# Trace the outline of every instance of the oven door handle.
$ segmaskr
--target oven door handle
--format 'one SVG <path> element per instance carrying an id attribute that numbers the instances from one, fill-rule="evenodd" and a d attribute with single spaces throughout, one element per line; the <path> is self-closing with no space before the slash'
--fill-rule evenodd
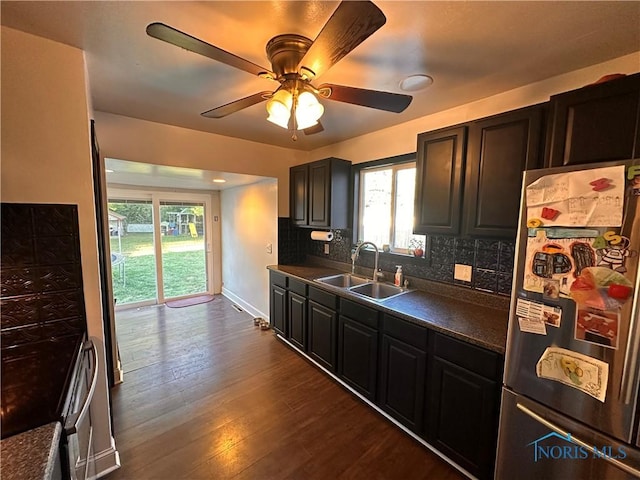
<path id="1" fill-rule="evenodd" d="M 92 355 L 91 370 L 91 382 L 86 394 L 85 398 L 80 409 L 67 417 L 64 428 L 66 435 L 72 435 L 77 433 L 77 427 L 82 421 L 88 412 L 97 383 L 98 375 L 98 358 L 97 349 L 93 341 L 90 339 L 84 343 L 82 348 L 83 352 L 90 350 Z"/>

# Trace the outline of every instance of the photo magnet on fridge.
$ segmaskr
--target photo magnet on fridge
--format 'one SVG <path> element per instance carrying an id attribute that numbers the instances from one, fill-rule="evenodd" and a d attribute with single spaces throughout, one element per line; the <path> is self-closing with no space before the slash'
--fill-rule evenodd
<path id="1" fill-rule="evenodd" d="M 619 331 L 620 315 L 619 311 L 605 311 L 589 308 L 579 306 L 576 317 L 575 328 L 575 339 L 599 345 L 608 348 L 617 349 L 619 342 Z"/>

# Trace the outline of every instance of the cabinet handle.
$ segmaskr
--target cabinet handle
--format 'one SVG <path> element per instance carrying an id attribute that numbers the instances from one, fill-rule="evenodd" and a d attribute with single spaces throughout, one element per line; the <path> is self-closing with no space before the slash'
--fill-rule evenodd
<path id="1" fill-rule="evenodd" d="M 589 450 L 593 450 L 594 446 L 590 445 L 566 431 L 562 429 L 553 423 L 539 415 L 520 403 L 515 404 L 518 409 L 539 423 L 568 439 L 572 442 Z M 640 471 L 616 459 L 606 456 L 600 458 L 608 462 L 617 468 L 636 477 L 640 477 Z"/>
<path id="2" fill-rule="evenodd" d="M 77 433 L 77 426 L 84 418 L 88 412 L 97 383 L 98 375 L 98 358 L 96 346 L 92 340 L 87 340 L 83 345 L 82 349 L 83 351 L 91 350 L 92 356 L 92 365 L 91 382 L 80 409 L 72 414 L 66 419 L 64 428 L 66 435 L 71 435 Z"/>

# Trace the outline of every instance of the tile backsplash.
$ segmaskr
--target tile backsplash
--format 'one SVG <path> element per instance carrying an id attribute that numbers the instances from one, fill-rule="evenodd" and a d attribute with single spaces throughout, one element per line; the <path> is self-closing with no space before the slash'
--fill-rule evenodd
<path id="1" fill-rule="evenodd" d="M 387 279 L 391 280 L 397 265 L 402 265 L 404 273 L 409 277 L 414 277 L 467 287 L 500 295 L 510 295 L 515 251 L 515 241 L 435 235 L 428 235 L 425 258 L 416 258 L 403 255 L 380 253 L 379 266 L 386 273 Z M 352 240 L 351 229 L 334 230 L 334 238 L 329 244 L 329 255 L 324 254 L 324 242 L 310 240 L 310 230 L 291 226 L 289 219 L 280 217 L 279 222 L 279 264 L 295 264 L 304 262 L 306 255 L 310 255 L 344 263 L 351 263 Z M 472 266 L 472 282 L 454 280 L 454 267 L 456 263 Z M 363 251 L 357 265 L 368 268 L 373 268 L 374 256 L 372 252 Z"/>

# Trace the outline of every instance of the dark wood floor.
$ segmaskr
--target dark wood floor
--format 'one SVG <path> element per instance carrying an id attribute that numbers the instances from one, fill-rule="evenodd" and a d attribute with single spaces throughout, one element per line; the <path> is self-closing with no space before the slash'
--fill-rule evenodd
<path id="1" fill-rule="evenodd" d="M 260 331 L 245 312 L 237 312 L 226 298 L 219 296 L 211 303 L 176 309 L 159 306 L 117 312 L 117 331 L 126 382 L 112 390 L 116 445 L 121 455 L 122 468 L 109 475 L 108 479 L 335 479 L 422 479 L 455 480 L 463 478 L 458 472 L 349 393 L 275 338 L 272 331 Z"/>

